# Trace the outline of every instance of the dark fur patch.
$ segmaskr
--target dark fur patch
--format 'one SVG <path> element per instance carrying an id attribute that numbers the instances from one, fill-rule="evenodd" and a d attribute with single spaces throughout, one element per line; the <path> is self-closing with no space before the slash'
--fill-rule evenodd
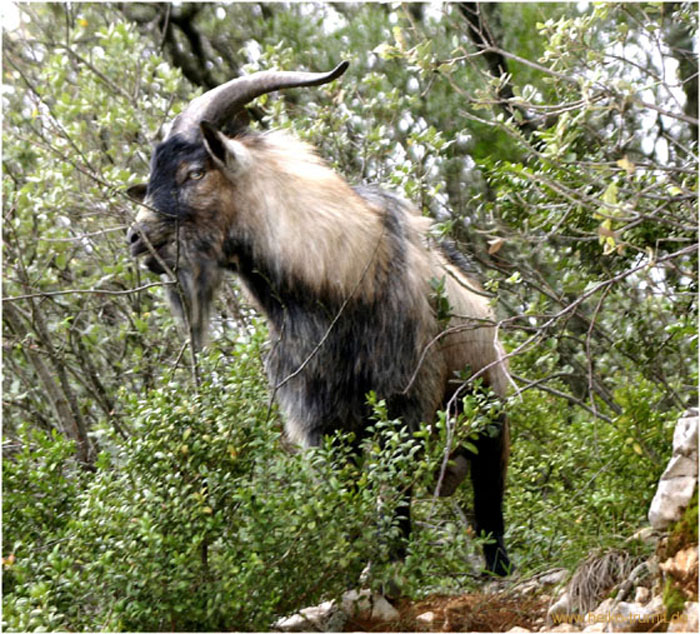
<path id="1" fill-rule="evenodd" d="M 193 143 L 186 141 L 178 134 L 157 146 L 152 157 L 150 169 L 151 174 L 147 188 L 147 194 L 153 206 L 166 218 L 182 220 L 191 216 L 194 211 L 182 201 L 182 193 L 183 185 L 177 183 L 176 178 L 179 166 L 184 162 L 194 165 L 206 166 L 208 156 L 206 150 L 201 142 Z"/>
<path id="2" fill-rule="evenodd" d="M 372 390 L 386 400 L 391 417 L 399 417 L 415 430 L 431 405 L 421 402 L 417 390 L 402 395 L 417 365 L 420 354 L 420 325 L 406 304 L 406 264 L 402 209 L 396 209 L 394 197 L 372 193 L 370 202 L 386 208 L 385 237 L 391 246 L 392 257 L 389 270 L 377 274 L 384 276 L 374 284 L 379 290 L 370 301 L 350 298 L 347 302 L 331 295 L 321 296 L 298 280 L 290 279 L 272 262 L 264 262 L 249 243 L 241 239 L 227 242 L 225 251 L 238 257 L 238 272 L 251 293 L 255 296 L 273 326 L 278 342 L 273 339 L 268 361 L 268 373 L 273 388 L 283 382 L 306 362 L 304 370 L 278 388 L 277 396 L 289 413 L 306 425 L 305 433 L 308 444 L 316 444 L 323 435 L 339 430 L 361 433 L 370 412 L 366 403 L 367 393 Z"/>
<path id="3" fill-rule="evenodd" d="M 461 252 L 451 240 L 441 240 L 439 244 L 442 252 L 445 255 L 449 262 L 466 273 L 475 273 L 475 268 L 471 260 Z"/>

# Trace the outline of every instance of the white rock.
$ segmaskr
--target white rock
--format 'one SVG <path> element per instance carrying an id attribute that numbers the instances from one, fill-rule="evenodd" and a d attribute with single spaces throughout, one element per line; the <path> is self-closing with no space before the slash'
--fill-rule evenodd
<path id="1" fill-rule="evenodd" d="M 552 585 L 560 583 L 566 580 L 569 573 L 566 569 L 557 569 L 559 570 L 554 570 L 539 578 L 538 580 L 541 585 Z"/>
<path id="2" fill-rule="evenodd" d="M 674 430 L 673 443 L 673 454 L 680 454 L 688 456 L 697 451 L 698 435 L 698 418 L 697 413 L 695 415 L 679 419 Z"/>
<path id="3" fill-rule="evenodd" d="M 372 594 L 368 589 L 362 590 L 351 590 L 347 592 L 342 596 L 340 606 L 341 611 L 350 617 L 355 617 L 370 618 L 374 620 L 389 621 L 399 618 L 399 613 L 384 596 L 377 594 Z"/>
<path id="4" fill-rule="evenodd" d="M 659 595 L 652 598 L 644 607 L 646 615 L 653 616 L 653 622 L 656 628 L 659 623 L 664 623 L 666 612 L 666 608 L 664 605 L 662 596 Z"/>
<path id="5" fill-rule="evenodd" d="M 649 510 L 648 517 L 650 522 L 654 528 L 663 529 L 680 519 L 692 496 L 696 482 L 696 477 L 682 477 L 665 480 L 662 476 Z"/>
<path id="6" fill-rule="evenodd" d="M 623 632 L 634 630 L 634 621 L 641 619 L 643 610 L 642 606 L 633 603 L 621 602 L 617 604 L 609 615 L 610 629 L 615 632 Z"/>
<path id="7" fill-rule="evenodd" d="M 679 419 L 674 430 L 673 447 L 673 454 L 660 480 L 648 513 L 649 521 L 654 528 L 663 529 L 681 518 L 682 514 L 694 492 L 698 474 L 697 455 L 698 419 L 697 414 Z"/>
<path id="8" fill-rule="evenodd" d="M 613 598 L 608 598 L 603 601 L 591 614 L 598 615 L 602 615 L 609 614 L 611 611 L 615 602 Z"/>
<path id="9" fill-rule="evenodd" d="M 634 602 L 640 604 L 644 605 L 650 600 L 651 594 L 650 589 L 643 586 L 638 586 L 635 591 L 635 597 Z"/>
<path id="10" fill-rule="evenodd" d="M 531 632 L 532 631 L 528 629 L 520 626 L 514 626 L 514 627 L 508 630 L 506 634 L 523 634 Z"/>
<path id="11" fill-rule="evenodd" d="M 301 632 L 308 631 L 309 627 L 309 623 L 307 619 L 299 613 L 291 616 L 281 618 L 273 624 L 273 630 L 285 632 Z"/>
<path id="12" fill-rule="evenodd" d="M 278 631 L 289 632 L 335 632 L 342 631 L 346 620 L 345 615 L 337 607 L 333 601 L 328 601 L 316 606 L 308 607 L 301 610 L 296 614 L 286 617 L 280 619 L 274 623 L 273 628 Z"/>
<path id="13" fill-rule="evenodd" d="M 586 626 L 582 631 L 585 632 L 605 632 L 608 624 L 602 621 L 600 622 L 596 622 Z"/>
<path id="14" fill-rule="evenodd" d="M 386 621 L 395 620 L 399 618 L 399 612 L 387 600 L 387 599 L 380 595 L 375 595 L 373 598 L 373 602 L 371 614 L 371 618 L 375 620 Z"/>
<path id="15" fill-rule="evenodd" d="M 656 596 L 646 606 L 636 603 L 620 602 L 613 609 L 610 614 L 610 630 L 614 632 L 643 631 L 649 631 L 657 628 L 665 620 L 665 609 L 661 596 Z"/>
<path id="16" fill-rule="evenodd" d="M 326 619 L 324 625 L 324 632 L 342 632 L 346 631 L 345 628 L 348 618 L 346 614 L 341 609 L 334 609 Z"/>
<path id="17" fill-rule="evenodd" d="M 366 589 L 359 591 L 354 589 L 344 593 L 341 599 L 341 608 L 343 612 L 350 616 L 367 615 L 371 614 L 372 604 L 372 596 L 370 591 Z"/>
<path id="18" fill-rule="evenodd" d="M 554 604 L 548 609 L 547 616 L 547 622 L 548 624 L 556 622 L 555 616 L 566 615 L 571 612 L 571 601 L 568 592 L 564 592 Z"/>
<path id="19" fill-rule="evenodd" d="M 655 528 L 651 526 L 647 526 L 640 529 L 634 533 L 631 537 L 626 540 L 626 542 L 639 541 L 643 543 L 648 544 L 652 543 L 657 540 L 658 534 Z"/>
<path id="20" fill-rule="evenodd" d="M 663 480 L 668 480 L 680 478 L 694 478 L 697 474 L 697 464 L 695 460 L 685 455 L 679 454 L 675 454 L 670 460 L 661 478 Z"/>
<path id="21" fill-rule="evenodd" d="M 562 623 L 546 631 L 553 632 L 579 632 L 581 629 L 572 623 Z"/>
<path id="22" fill-rule="evenodd" d="M 610 631 L 609 625 L 610 623 L 610 615 L 616 601 L 612 598 L 607 598 L 596 607 L 593 611 L 583 615 L 581 624 L 587 631 Z M 589 630 L 587 629 L 592 627 L 596 629 Z"/>
<path id="23" fill-rule="evenodd" d="M 525 596 L 534 592 L 538 591 L 541 587 L 537 580 L 529 580 L 519 585 L 513 589 L 514 594 L 521 596 Z"/>
<path id="24" fill-rule="evenodd" d="M 427 611 L 416 616 L 416 621 L 422 624 L 432 624 L 435 619 L 435 613 L 431 611 Z"/>

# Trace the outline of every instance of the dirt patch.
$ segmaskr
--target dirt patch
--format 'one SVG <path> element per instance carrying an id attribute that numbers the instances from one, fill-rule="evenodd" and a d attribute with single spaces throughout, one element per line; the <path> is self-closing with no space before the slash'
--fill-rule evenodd
<path id="1" fill-rule="evenodd" d="M 546 613 L 550 598 L 540 597 L 518 597 L 493 594 L 472 593 L 458 596 L 448 596 L 436 595 L 417 601 L 402 599 L 395 604 L 400 616 L 395 620 L 382 622 L 358 618 L 349 620 L 346 626 L 346 631 L 372 632 L 457 632 L 464 631 L 487 632 L 505 632 L 516 625 L 533 630 L 538 629 Z M 433 616 L 432 620 L 418 617 L 430 612 Z"/>

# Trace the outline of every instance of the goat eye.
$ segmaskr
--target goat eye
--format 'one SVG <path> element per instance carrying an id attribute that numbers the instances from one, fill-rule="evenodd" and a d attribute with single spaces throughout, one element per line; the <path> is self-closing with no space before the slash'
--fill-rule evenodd
<path id="1" fill-rule="evenodd" d="M 204 175 L 204 171 L 203 170 L 195 169 L 196 170 L 191 170 L 187 175 L 188 179 L 194 180 L 198 180 L 202 179 Z"/>

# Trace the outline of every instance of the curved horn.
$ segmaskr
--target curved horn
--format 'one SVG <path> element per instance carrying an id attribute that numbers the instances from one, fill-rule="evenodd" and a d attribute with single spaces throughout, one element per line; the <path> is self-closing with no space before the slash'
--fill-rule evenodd
<path id="1" fill-rule="evenodd" d="M 344 60 L 331 71 L 325 73 L 278 71 L 264 71 L 236 78 L 209 91 L 194 99 L 183 112 L 176 117 L 167 138 L 179 133 L 192 140 L 199 135 L 199 123 L 205 120 L 217 125 L 231 116 L 249 102 L 261 95 L 280 89 L 307 86 L 313 86 L 328 83 L 343 74 L 350 64 Z"/>

